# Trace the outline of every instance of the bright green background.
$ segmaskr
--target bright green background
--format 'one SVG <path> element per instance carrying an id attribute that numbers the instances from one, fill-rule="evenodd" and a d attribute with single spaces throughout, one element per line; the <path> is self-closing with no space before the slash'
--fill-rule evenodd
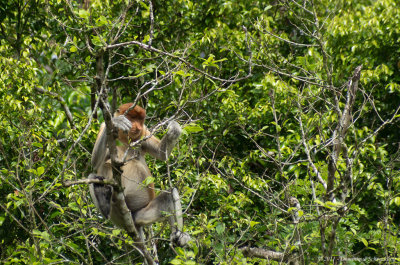
<path id="1" fill-rule="evenodd" d="M 333 257 L 347 258 L 347 264 L 394 264 L 399 261 L 400 239 L 399 119 L 396 110 L 400 104 L 400 10 L 395 0 L 309 1 L 191 1 L 185 0 L 153 1 L 154 21 L 152 35 L 149 1 L 132 1 L 129 11 L 124 12 L 129 1 L 91 1 L 89 10 L 85 10 L 82 3 L 73 1 L 10 0 L 0 6 L 0 195 L 0 263 L 9 264 L 136 264 L 142 261 L 130 238 L 101 217 L 90 199 L 86 184 L 63 188 L 62 181 L 86 178 L 90 172 L 90 155 L 102 115 L 87 127 L 90 115 L 90 93 L 95 83 L 95 58 L 107 45 L 135 40 L 164 51 L 173 56 L 146 51 L 133 44 L 105 54 L 105 66 L 113 65 L 108 74 L 109 97 L 119 104 L 134 100 L 140 87 L 167 73 L 172 76 L 158 84 L 162 89 L 154 90 L 139 101 L 147 110 L 149 127 L 179 111 L 177 120 L 184 128 L 184 133 L 169 162 L 173 184 L 179 188 L 185 209 L 185 228 L 194 240 L 184 249 L 170 249 L 168 227 L 161 224 L 153 225 L 160 264 L 279 264 L 273 261 L 244 257 L 240 248 L 255 247 L 298 255 L 300 264 L 330 264 Z M 343 140 L 346 152 L 341 152 L 336 165 L 334 188 L 336 201 L 328 201 L 324 187 L 317 179 L 313 164 L 326 182 L 332 151 L 332 138 L 340 120 L 336 107 L 343 111 L 346 101 L 348 82 L 358 65 L 364 66 L 352 113 L 352 123 Z M 148 162 L 159 189 L 169 187 L 166 163 L 149 158 Z M 342 198 L 344 174 L 351 174 L 347 197 Z M 67 120 L 63 105 L 71 111 L 75 128 Z M 291 197 L 298 198 L 300 210 L 289 203 Z M 220 80 L 235 78 L 249 77 L 233 83 Z M 293 222 L 296 215 L 300 223 Z"/>

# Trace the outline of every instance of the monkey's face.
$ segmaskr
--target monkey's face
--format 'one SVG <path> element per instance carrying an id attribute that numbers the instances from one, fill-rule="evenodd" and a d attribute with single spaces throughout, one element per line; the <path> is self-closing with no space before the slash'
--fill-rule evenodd
<path id="1" fill-rule="evenodd" d="M 139 140 L 142 135 L 143 131 L 144 123 L 143 121 L 140 121 L 136 119 L 131 120 L 128 116 L 128 119 L 132 122 L 132 126 L 128 134 L 131 141 L 134 141 Z"/>
<path id="2" fill-rule="evenodd" d="M 119 134 L 119 139 L 125 142 L 138 140 L 142 136 L 144 128 L 144 122 L 146 115 L 146 111 L 142 108 L 139 106 L 135 106 L 132 110 L 131 108 L 133 104 L 131 103 L 127 103 L 120 106 L 115 115 L 124 115 L 129 109 L 130 111 L 126 114 L 126 118 L 132 123 L 132 127 L 128 133 L 128 135 L 121 132 Z"/>
<path id="3" fill-rule="evenodd" d="M 126 144 L 127 144 L 130 142 L 136 141 L 140 139 L 143 133 L 144 126 L 144 122 L 143 121 L 139 121 L 135 119 L 130 119 L 129 116 L 127 118 L 131 121 L 132 125 L 131 129 L 127 132 L 125 132 L 121 130 L 119 130 L 118 135 L 119 140 Z"/>

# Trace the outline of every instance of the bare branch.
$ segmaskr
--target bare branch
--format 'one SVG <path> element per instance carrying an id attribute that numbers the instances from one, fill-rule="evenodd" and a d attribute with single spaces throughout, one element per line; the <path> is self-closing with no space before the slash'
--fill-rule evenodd
<path id="1" fill-rule="evenodd" d="M 245 247 L 240 249 L 245 257 L 254 257 L 264 259 L 273 260 L 282 262 L 285 258 L 285 254 L 281 252 L 277 252 L 275 251 L 258 248 Z"/>
<path id="2" fill-rule="evenodd" d="M 150 22 L 150 37 L 148 45 L 148 47 L 151 47 L 153 39 L 154 31 L 154 18 L 153 7 L 152 0 L 147 1 L 149 2 L 149 6 Z"/>
<path id="3" fill-rule="evenodd" d="M 224 79 L 216 77 L 196 67 L 188 61 L 181 57 L 168 52 L 163 51 L 145 44 L 138 41 L 130 41 L 128 42 L 120 43 L 106 46 L 106 49 L 113 49 L 127 46 L 132 45 L 136 45 L 140 47 L 145 50 L 158 53 L 178 60 L 182 62 L 193 70 L 202 74 L 213 80 L 219 81 L 221 82 L 232 83 L 240 81 L 248 78 L 252 75 L 249 73 L 245 76 L 239 78 L 229 79 Z"/>
<path id="4" fill-rule="evenodd" d="M 302 47 L 316 47 L 319 45 L 313 44 L 309 44 L 297 43 L 280 37 L 270 32 L 265 30 L 261 30 L 261 32 L 265 33 L 272 36 L 273 37 L 285 42 L 289 44 L 290 45 Z"/>
<path id="5" fill-rule="evenodd" d="M 333 148 L 332 152 L 330 156 L 331 158 L 328 165 L 328 180 L 326 194 L 329 200 L 333 200 L 333 191 L 335 176 L 335 174 L 337 171 L 336 165 L 342 148 L 344 144 L 344 140 L 348 129 L 351 124 L 352 118 L 352 110 L 355 100 L 355 96 L 358 89 L 358 83 L 360 78 L 360 74 L 362 67 L 361 65 L 356 68 L 352 77 L 348 83 L 347 97 L 345 106 L 342 112 L 341 111 L 342 115 L 338 124 L 333 134 Z M 349 177 L 352 176 L 347 176 L 346 180 L 346 185 L 342 192 L 346 193 L 348 183 L 350 183 Z M 342 184 L 345 185 L 345 183 Z"/>
<path id="6" fill-rule="evenodd" d="M 93 179 L 87 178 L 89 179 L 82 179 L 75 181 L 67 181 L 64 183 L 64 187 L 69 187 L 75 185 L 87 184 L 85 185 L 93 184 L 97 184 L 110 185 L 116 187 L 117 185 L 117 184 L 114 180 L 110 180 L 104 179 L 105 180 L 97 179 Z"/>
<path id="7" fill-rule="evenodd" d="M 327 185 L 325 181 L 322 177 L 321 174 L 311 158 L 310 151 L 306 141 L 305 133 L 303 124 L 301 116 L 301 112 L 298 118 L 298 119 L 300 126 L 301 133 L 302 139 L 302 143 L 304 147 L 307 157 L 307 159 L 318 180 L 323 186 L 325 189 L 326 190 L 327 189 Z M 300 110 L 301 110 L 300 101 L 300 99 L 297 100 L 298 108 Z"/>

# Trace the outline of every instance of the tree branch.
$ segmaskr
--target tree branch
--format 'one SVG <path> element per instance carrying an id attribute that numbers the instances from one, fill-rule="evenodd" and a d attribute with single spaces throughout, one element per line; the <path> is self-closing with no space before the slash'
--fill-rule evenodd
<path id="1" fill-rule="evenodd" d="M 279 252 L 258 248 L 245 247 L 240 249 L 245 257 L 254 257 L 264 259 L 279 261 L 283 261 L 285 258 L 285 254 L 281 252 Z"/>
<path id="2" fill-rule="evenodd" d="M 65 187 L 69 187 L 75 185 L 87 184 L 85 185 L 93 184 L 97 184 L 110 185 L 116 188 L 117 184 L 114 180 L 110 180 L 104 179 L 105 180 L 97 179 L 91 179 L 87 178 L 89 179 L 82 179 L 75 181 L 68 181 L 64 182 L 63 186 Z"/>
<path id="3" fill-rule="evenodd" d="M 348 87 L 345 107 L 344 108 L 338 124 L 333 134 L 333 147 L 330 160 L 328 166 L 328 178 L 326 195 L 328 199 L 332 201 L 334 197 L 333 192 L 334 186 L 335 174 L 337 170 L 336 166 L 342 147 L 343 147 L 346 134 L 349 127 L 352 123 L 352 110 L 355 100 L 355 96 L 358 89 L 358 84 L 360 77 L 360 73 L 362 68 L 362 64 L 356 68 L 352 77 L 348 83 Z M 344 181 L 349 182 L 349 177 L 351 178 L 351 176 L 347 176 L 348 177 Z"/>
<path id="4" fill-rule="evenodd" d="M 232 79 L 225 79 L 219 78 L 209 74 L 202 70 L 196 67 L 192 64 L 186 60 L 176 55 L 158 49 L 138 41 L 128 41 L 130 42 L 125 42 L 116 44 L 108 45 L 107 44 L 106 49 L 113 49 L 121 47 L 123 47 L 131 45 L 136 45 L 140 47 L 145 50 L 158 53 L 178 60 L 182 62 L 189 67 L 213 80 L 220 81 L 220 82 L 233 83 L 246 79 L 252 75 L 249 72 L 246 76 L 238 78 Z"/>

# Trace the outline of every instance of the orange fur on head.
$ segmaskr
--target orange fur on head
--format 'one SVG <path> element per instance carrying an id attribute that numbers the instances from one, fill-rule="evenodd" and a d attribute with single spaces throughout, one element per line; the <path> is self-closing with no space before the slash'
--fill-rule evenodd
<path id="1" fill-rule="evenodd" d="M 133 109 L 131 109 L 127 115 L 127 118 L 132 121 L 133 120 L 137 119 L 138 120 L 144 120 L 146 116 L 146 111 L 141 107 L 136 105 Z M 127 103 L 122 105 L 121 105 L 117 111 L 119 115 L 123 115 L 133 104 L 134 103 Z"/>

